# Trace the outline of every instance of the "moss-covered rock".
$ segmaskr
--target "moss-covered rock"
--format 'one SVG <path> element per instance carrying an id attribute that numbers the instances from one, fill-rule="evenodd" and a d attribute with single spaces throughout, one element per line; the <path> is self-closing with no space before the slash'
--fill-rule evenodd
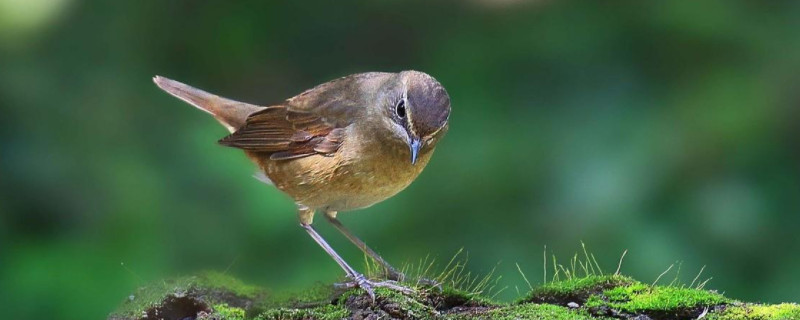
<path id="1" fill-rule="evenodd" d="M 268 297 L 266 291 L 258 287 L 245 284 L 237 279 L 218 272 L 205 272 L 197 275 L 162 281 L 140 288 L 126 299 L 117 310 L 110 315 L 108 319 L 219 319 L 234 320 L 246 318 L 246 312 L 263 309 Z"/>
<path id="2" fill-rule="evenodd" d="M 784 319 L 788 320 L 795 319 L 800 319 L 800 307 L 796 304 L 785 303 L 781 304 L 772 305 L 750 304 L 734 303 L 726 306 L 717 312 L 709 314 L 705 319 L 714 320 L 753 320 L 776 319 Z"/>
<path id="3" fill-rule="evenodd" d="M 516 302 L 508 304 L 498 303 L 477 294 L 446 287 L 441 289 L 417 287 L 416 293 L 408 295 L 382 288 L 377 288 L 375 302 L 359 288 L 336 293 L 332 288 L 322 287 L 282 297 L 267 295 L 265 291 L 218 273 L 207 273 L 165 282 L 140 289 L 126 301 L 109 319 L 213 319 L 217 320 L 272 319 L 559 319 L 695 319 L 700 318 L 716 320 L 743 319 L 800 319 L 800 307 L 796 304 L 763 305 L 738 302 L 711 291 L 680 286 L 651 286 L 620 275 L 592 275 L 549 283 L 532 291 Z"/>
<path id="4" fill-rule="evenodd" d="M 585 301 L 593 295 L 601 293 L 605 290 L 620 287 L 625 287 L 636 282 L 632 279 L 620 275 L 602 276 L 591 275 L 583 277 L 570 279 L 548 283 L 540 287 L 532 289 L 528 296 L 521 301 L 522 303 L 527 302 L 557 304 L 564 304 L 570 302 Z"/>

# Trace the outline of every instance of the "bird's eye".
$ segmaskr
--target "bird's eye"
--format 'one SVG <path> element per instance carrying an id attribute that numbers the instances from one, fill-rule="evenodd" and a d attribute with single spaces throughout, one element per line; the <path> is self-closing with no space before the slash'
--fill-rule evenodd
<path id="1" fill-rule="evenodd" d="M 402 99 L 397 103 L 396 108 L 396 114 L 401 118 L 405 118 L 406 114 L 405 101 L 405 99 Z"/>

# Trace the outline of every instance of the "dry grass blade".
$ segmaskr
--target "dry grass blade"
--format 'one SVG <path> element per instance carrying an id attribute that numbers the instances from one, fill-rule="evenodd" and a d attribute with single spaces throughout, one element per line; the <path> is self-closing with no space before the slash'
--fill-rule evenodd
<path id="1" fill-rule="evenodd" d="M 617 275 L 619 275 L 620 274 L 621 266 L 623 262 L 624 258 L 628 251 L 627 248 L 622 254 L 618 263 L 618 266 L 614 274 Z"/>
<path id="2" fill-rule="evenodd" d="M 706 267 L 705 264 L 700 270 L 689 286 L 690 287 L 694 287 L 695 284 L 703 272 Z"/>
<path id="3" fill-rule="evenodd" d="M 587 276 L 590 275 L 589 271 L 591 271 L 591 275 L 595 275 L 597 273 L 595 272 L 594 267 L 591 262 L 592 262 L 589 255 L 584 242 L 582 241 L 581 240 L 582 251 L 583 249 L 584 256 L 586 260 L 583 268 L 584 268 L 585 273 Z"/>
<path id="4" fill-rule="evenodd" d="M 543 254 L 543 284 L 547 284 L 547 248 L 545 244 Z"/>
<path id="5" fill-rule="evenodd" d="M 674 263 L 673 263 L 663 272 L 659 275 L 651 285 L 651 286 L 655 286 L 661 278 L 662 277 L 666 274 L 674 267 Z"/>
<path id="6" fill-rule="evenodd" d="M 518 263 L 515 263 L 516 266 L 518 271 L 525 281 L 529 288 L 529 290 L 533 290 L 533 287 L 529 280 L 527 278 L 523 271 L 522 272 L 521 268 Z M 546 277 L 546 274 L 545 272 L 545 276 Z M 545 278 L 545 280 L 547 279 Z"/>
<path id="7" fill-rule="evenodd" d="M 682 262 L 678 262 L 678 266 L 675 277 L 674 278 L 670 283 L 668 286 L 673 287 L 678 280 L 679 279 L 680 273 L 682 266 Z"/>

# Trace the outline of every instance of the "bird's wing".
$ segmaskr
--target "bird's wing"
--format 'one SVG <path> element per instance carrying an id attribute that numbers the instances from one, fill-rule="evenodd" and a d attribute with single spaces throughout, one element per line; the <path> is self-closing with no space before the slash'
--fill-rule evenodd
<path id="1" fill-rule="evenodd" d="M 327 123 L 319 116 L 309 112 L 292 110 L 288 105 L 269 106 L 265 109 L 252 114 L 247 119 L 245 125 L 235 132 L 219 141 L 223 145 L 234 147 L 249 151 L 268 153 L 271 160 L 282 160 L 298 158 L 317 154 L 330 155 L 336 152 L 345 138 L 345 127 L 340 127 Z"/>
<path id="2" fill-rule="evenodd" d="M 393 75 L 389 73 L 362 73 L 336 79 L 315 87 L 287 100 L 284 104 L 265 108 L 250 115 L 243 126 L 228 136 L 220 140 L 221 144 L 250 151 L 269 153 L 272 160 L 281 160 L 297 158 L 318 154 L 331 155 L 337 151 L 346 137 L 346 128 L 365 112 L 367 102 L 363 90 L 373 90 L 372 85 L 376 85 Z"/>

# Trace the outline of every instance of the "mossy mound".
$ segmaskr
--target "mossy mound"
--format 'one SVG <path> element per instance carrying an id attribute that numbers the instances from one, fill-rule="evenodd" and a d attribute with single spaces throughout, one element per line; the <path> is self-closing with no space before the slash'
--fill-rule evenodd
<path id="1" fill-rule="evenodd" d="M 377 288 L 375 302 L 360 289 L 337 292 L 331 288 L 319 287 L 305 292 L 279 297 L 268 295 L 264 290 L 246 285 L 235 279 L 216 273 L 207 273 L 198 276 L 182 278 L 141 289 L 123 304 L 109 319 L 176 319 L 180 320 L 207 319 L 223 320 L 266 319 L 578 319 L 653 319 L 709 319 L 714 320 L 753 319 L 800 319 L 800 305 L 794 304 L 765 305 L 744 303 L 727 298 L 713 291 L 677 286 L 651 286 L 620 275 L 601 276 L 595 275 L 549 283 L 534 290 L 515 303 L 498 303 L 479 295 L 451 288 L 418 287 L 415 294 L 407 295 L 381 288 Z"/>
<path id="2" fill-rule="evenodd" d="M 264 303 L 269 300 L 266 291 L 258 287 L 247 285 L 237 279 L 218 272 L 205 272 L 198 275 L 166 280 L 140 288 L 126 299 L 117 310 L 110 315 L 109 319 L 117 320 L 128 319 L 231 319 L 245 319 L 245 310 L 264 309 Z"/>

